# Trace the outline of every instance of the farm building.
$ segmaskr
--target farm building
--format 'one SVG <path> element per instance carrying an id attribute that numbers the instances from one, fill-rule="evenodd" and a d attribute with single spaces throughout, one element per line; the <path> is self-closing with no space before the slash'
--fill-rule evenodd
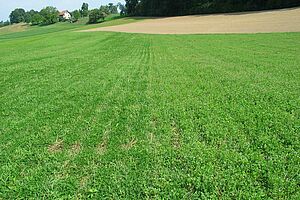
<path id="1" fill-rule="evenodd" d="M 63 19 L 67 20 L 71 19 L 71 15 L 69 11 L 65 10 L 63 12 L 62 10 L 59 14 L 59 17 Z"/>

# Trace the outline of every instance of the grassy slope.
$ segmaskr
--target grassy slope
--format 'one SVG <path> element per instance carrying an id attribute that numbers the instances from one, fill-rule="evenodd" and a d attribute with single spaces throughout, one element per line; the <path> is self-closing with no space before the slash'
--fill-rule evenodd
<path id="1" fill-rule="evenodd" d="M 146 19 L 147 18 L 135 17 L 125 17 L 112 15 L 112 16 L 107 17 L 104 22 L 96 24 L 87 24 L 88 20 L 88 18 L 83 18 L 79 20 L 79 21 L 75 23 L 63 22 L 47 26 L 31 26 L 24 24 L 16 24 L 4 27 L 0 29 L 0 40 L 9 39 L 14 39 L 22 37 L 30 37 L 32 36 L 45 34 L 52 33 L 63 32 L 73 30 L 73 31 L 80 30 L 90 29 L 100 27 L 112 26 L 117 25 L 132 23 L 142 20 Z"/>
<path id="2" fill-rule="evenodd" d="M 27 30 L 29 27 L 30 26 L 24 23 L 20 23 L 18 24 L 11 25 L 9 26 L 1 27 L 0 30 L 0 35 L 8 34 L 16 32 L 21 32 Z"/>
<path id="3" fill-rule="evenodd" d="M 300 58 L 297 54 L 300 50 L 300 33 L 281 34 L 164 36 L 111 33 L 80 33 L 62 29 L 56 26 L 37 29 L 31 32 L 14 33 L 0 38 L 1 61 L 0 69 L 0 198 L 63 198 L 88 197 L 101 198 L 152 198 L 167 197 L 171 199 L 188 199 L 200 197 L 213 198 L 278 198 L 299 199 L 299 128 Z"/>

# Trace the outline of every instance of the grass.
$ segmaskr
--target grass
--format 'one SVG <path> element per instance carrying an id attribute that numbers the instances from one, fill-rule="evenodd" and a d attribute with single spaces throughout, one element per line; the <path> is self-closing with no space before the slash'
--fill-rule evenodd
<path id="1" fill-rule="evenodd" d="M 45 26 L 31 26 L 21 23 L 23 24 L 16 24 L 0 28 L 0 40 L 9 39 L 15 39 L 21 37 L 27 37 L 36 36 L 44 34 L 54 33 L 61 32 L 68 32 L 72 31 L 89 29 L 101 27 L 120 25 L 125 24 L 132 23 L 143 20 L 148 18 L 138 17 L 125 17 L 118 15 L 111 15 L 106 18 L 104 22 L 95 24 L 88 24 L 88 18 L 81 18 L 78 22 L 72 23 L 66 22 L 62 22 L 51 25 Z"/>
<path id="2" fill-rule="evenodd" d="M 0 28 L 0 36 L 6 34 L 8 34 L 16 32 L 21 32 L 26 30 L 27 28 L 28 30 L 29 25 L 28 25 L 24 23 L 21 23 L 12 25 L 8 26 L 5 26 Z"/>
<path id="3" fill-rule="evenodd" d="M 299 152 L 300 53 L 300 33 L 213 35 L 152 35 L 96 32 L 92 33 L 74 32 L 76 25 L 58 24 L 53 26 L 33 28 L 27 31 L 0 36 L 1 61 L 0 68 L 0 199 L 74 199 L 78 198 L 111 199 L 300 199 Z"/>

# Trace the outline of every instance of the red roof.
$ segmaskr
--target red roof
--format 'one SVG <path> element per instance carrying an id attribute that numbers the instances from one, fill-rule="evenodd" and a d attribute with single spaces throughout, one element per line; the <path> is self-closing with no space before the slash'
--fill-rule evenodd
<path id="1" fill-rule="evenodd" d="M 66 10 L 62 11 L 60 11 L 59 14 L 59 16 L 62 16 L 66 13 L 70 13 Z"/>

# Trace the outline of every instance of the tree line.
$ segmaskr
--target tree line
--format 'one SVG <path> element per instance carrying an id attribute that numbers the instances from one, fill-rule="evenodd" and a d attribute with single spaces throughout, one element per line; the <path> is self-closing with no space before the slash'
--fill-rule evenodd
<path id="1" fill-rule="evenodd" d="M 283 8 L 296 6 L 300 6 L 300 0 L 175 0 L 177 1 L 171 0 L 125 0 L 126 4 L 126 11 L 128 15 L 149 16 L 170 16 L 187 15 L 198 14 L 221 13 L 230 12 L 249 11 L 253 11 L 271 9 Z"/>
<path id="2" fill-rule="evenodd" d="M 10 21 L 5 22 L 1 21 L 0 23 L 0 27 L 6 25 L 24 22 L 33 25 L 47 25 L 56 23 L 60 21 L 67 21 L 64 18 L 59 16 L 59 12 L 56 7 L 48 6 L 38 11 L 33 10 L 26 11 L 22 8 L 17 8 L 10 13 L 9 17 Z M 113 3 L 109 3 L 108 5 L 102 6 L 98 9 L 89 10 L 89 6 L 88 3 L 83 3 L 80 9 L 70 12 L 71 18 L 67 20 L 70 22 L 77 22 L 81 18 L 85 17 L 89 17 L 89 23 L 95 23 L 102 19 L 103 20 L 107 15 L 114 14 L 118 14 L 118 5 L 114 5 Z"/>
<path id="3" fill-rule="evenodd" d="M 6 26 L 10 25 L 10 23 L 7 19 L 7 21 L 0 21 L 0 28 Z"/>
<path id="4" fill-rule="evenodd" d="M 89 23 L 96 23 L 100 21 L 104 21 L 105 17 L 111 14 L 117 14 L 118 12 L 118 5 L 114 5 L 113 3 L 109 3 L 108 5 L 103 6 L 103 5 L 98 9 L 99 8 L 94 9 L 89 12 Z"/>

